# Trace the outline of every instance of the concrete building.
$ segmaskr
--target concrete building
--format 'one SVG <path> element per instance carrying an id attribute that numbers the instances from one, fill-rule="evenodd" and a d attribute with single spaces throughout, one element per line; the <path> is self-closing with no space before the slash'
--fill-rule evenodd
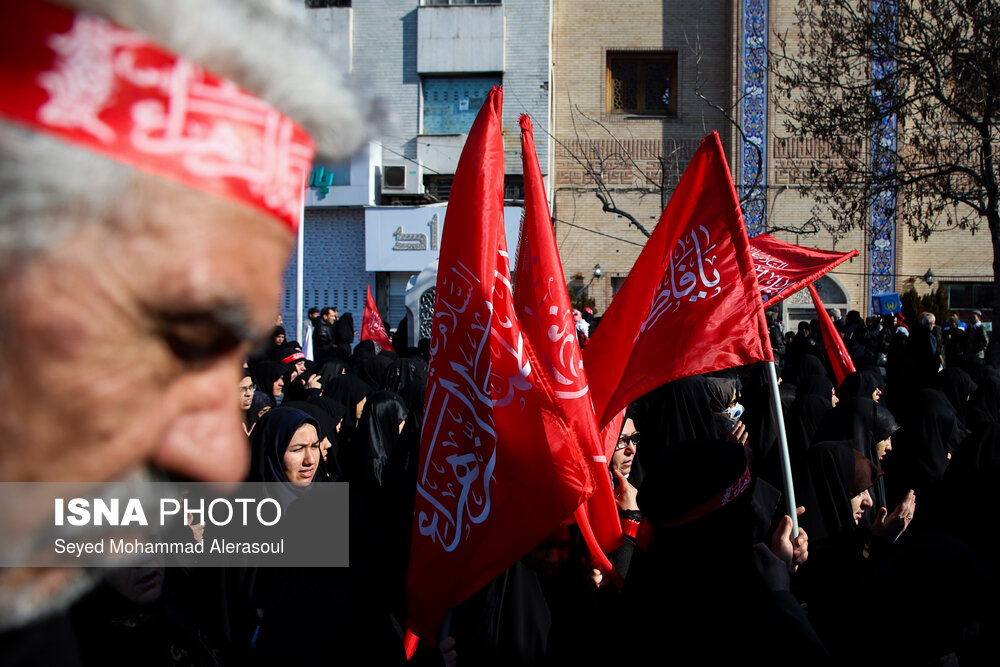
<path id="1" fill-rule="evenodd" d="M 370 285 L 385 323 L 394 329 L 407 314 L 404 294 L 421 270 L 436 260 L 453 176 L 468 132 L 491 86 L 504 86 L 503 132 L 507 156 L 505 184 L 511 207 L 507 212 L 509 238 L 516 239 L 523 185 L 517 116 L 529 113 L 536 127 L 536 146 L 543 176 L 549 172 L 551 146 L 546 131 L 550 124 L 550 0 L 506 0 L 502 3 L 437 0 L 383 0 L 363 3 L 306 1 L 311 24 L 348 61 L 351 73 L 370 95 L 379 99 L 386 116 L 382 135 L 347 164 L 327 165 L 314 170 L 306 210 L 302 309 L 329 305 L 354 314 L 359 327 L 366 287 Z M 286 275 L 283 311 L 286 322 L 295 323 L 297 257 L 292 258 Z M 419 321 L 410 330 L 419 333 Z"/>

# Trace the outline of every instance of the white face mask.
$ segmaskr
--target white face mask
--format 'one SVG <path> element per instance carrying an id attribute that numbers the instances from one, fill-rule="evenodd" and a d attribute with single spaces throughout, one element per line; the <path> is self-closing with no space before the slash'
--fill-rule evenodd
<path id="1" fill-rule="evenodd" d="M 737 421 L 744 411 L 744 407 L 738 402 L 724 410 L 723 413 L 733 421 Z"/>

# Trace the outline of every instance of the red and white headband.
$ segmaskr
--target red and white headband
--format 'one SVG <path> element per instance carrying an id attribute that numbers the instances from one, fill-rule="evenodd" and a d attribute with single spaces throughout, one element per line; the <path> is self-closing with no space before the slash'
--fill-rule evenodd
<path id="1" fill-rule="evenodd" d="M 292 363 L 301 360 L 305 360 L 305 355 L 300 351 L 296 351 L 281 360 L 281 363 L 286 364 Z"/>
<path id="2" fill-rule="evenodd" d="M 37 0 L 0 3 L 0 114 L 36 130 L 83 147 L 140 170 L 222 197 L 255 207 L 280 219 L 292 230 L 297 228 L 304 194 L 304 185 L 314 153 L 314 143 L 300 126 L 268 104 L 194 64 L 163 49 L 140 34 L 91 14 L 75 12 Z"/>

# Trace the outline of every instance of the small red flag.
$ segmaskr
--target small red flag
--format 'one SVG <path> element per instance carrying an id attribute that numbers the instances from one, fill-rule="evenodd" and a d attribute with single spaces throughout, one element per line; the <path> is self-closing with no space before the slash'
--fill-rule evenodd
<path id="1" fill-rule="evenodd" d="M 515 312 L 508 267 L 503 212 L 504 155 L 501 128 L 502 90 L 491 90 L 469 134 L 455 176 L 440 253 L 429 370 L 407 588 L 409 631 L 432 640 L 446 613 L 538 545 L 593 492 L 593 484 L 574 429 L 567 421 L 554 387 L 550 385 L 532 345 L 523 334 Z"/>
<path id="2" fill-rule="evenodd" d="M 525 337 L 532 343 L 542 362 L 538 372 L 547 374 L 568 420 L 572 424 L 595 483 L 595 494 L 587 501 L 587 514 L 600 551 L 609 552 L 621 546 L 622 532 L 608 467 L 609 463 L 597 426 L 561 262 L 558 253 L 544 186 L 535 148 L 531 123 L 527 115 L 521 115 L 520 120 L 525 199 L 515 280 L 514 305 Z M 603 558 L 598 552 L 594 557 Z"/>
<path id="3" fill-rule="evenodd" d="M 768 306 L 774 305 L 807 285 L 812 283 L 842 263 L 859 254 L 857 250 L 844 253 L 815 249 L 796 245 L 779 240 L 768 234 L 762 234 L 750 239 L 751 253 L 757 276 L 757 280 L 763 302 Z"/>
<path id="4" fill-rule="evenodd" d="M 819 321 L 827 353 L 836 377 L 838 387 L 849 373 L 855 372 L 855 367 L 844 342 L 840 334 L 836 329 L 819 296 L 814 285 L 810 282 L 808 289 L 813 300 Z"/>
<path id="5" fill-rule="evenodd" d="M 718 134 L 714 132 L 703 140 L 629 275 L 605 314 L 604 321 L 613 324 L 598 327 L 584 352 L 594 406 L 601 428 L 634 399 L 674 379 L 773 358 L 761 299 L 742 213 Z"/>
<path id="6" fill-rule="evenodd" d="M 388 335 L 371 292 L 370 285 L 367 288 L 366 302 L 362 322 L 360 336 L 360 340 L 371 340 L 379 345 L 381 349 L 387 350 L 395 352 Z"/>

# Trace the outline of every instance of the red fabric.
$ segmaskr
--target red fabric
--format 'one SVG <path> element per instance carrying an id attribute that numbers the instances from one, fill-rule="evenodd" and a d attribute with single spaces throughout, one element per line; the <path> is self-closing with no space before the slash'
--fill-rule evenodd
<path id="1" fill-rule="evenodd" d="M 409 630 L 431 641 L 447 611 L 490 581 L 540 543 L 593 492 L 593 484 L 574 429 L 568 423 L 555 393 L 529 340 L 524 337 L 515 314 L 508 269 L 503 210 L 504 155 L 501 128 L 502 92 L 496 87 L 489 94 L 469 134 L 455 176 L 440 253 L 429 371 L 407 588 Z"/>
<path id="2" fill-rule="evenodd" d="M 547 375 L 568 421 L 574 429 L 595 483 L 595 493 L 586 503 L 592 531 L 603 553 L 609 552 L 621 546 L 622 536 L 615 498 L 608 469 L 609 461 L 598 431 L 562 266 L 558 253 L 544 186 L 536 154 L 531 123 L 527 115 L 521 115 L 520 120 L 525 197 L 515 278 L 514 304 L 524 335 L 532 344 L 543 363 L 538 372 Z"/>
<path id="3" fill-rule="evenodd" d="M 378 344 L 381 349 L 395 352 L 385 328 L 369 286 L 367 286 L 366 302 L 364 310 L 360 335 L 360 340 L 370 340 Z"/>
<path id="4" fill-rule="evenodd" d="M 600 428 L 631 401 L 659 386 L 682 377 L 772 359 L 765 318 L 741 210 L 718 134 L 714 132 L 703 140 L 629 275 L 602 320 L 614 324 L 597 328 L 583 354 Z"/>
<path id="5" fill-rule="evenodd" d="M 808 288 L 813 300 L 819 321 L 827 353 L 836 377 L 838 387 L 849 373 L 855 372 L 855 368 L 845 344 L 840 334 L 836 329 L 819 296 L 813 284 L 809 283 Z"/>
<path id="6" fill-rule="evenodd" d="M 292 230 L 297 228 L 314 147 L 304 130 L 268 104 L 192 63 L 169 52 L 135 32 L 89 13 L 78 13 L 38 0 L 0 4 L 0 115 L 44 133 L 139 169 L 214 195 L 250 205 L 280 219 Z"/>
<path id="7" fill-rule="evenodd" d="M 604 426 L 601 432 L 605 456 L 609 462 L 611 461 L 620 436 L 622 432 L 624 425 L 626 409 L 622 409 Z"/>
<path id="8" fill-rule="evenodd" d="M 758 284 L 764 303 L 768 306 L 774 305 L 827 273 L 838 265 L 859 254 L 857 250 L 844 253 L 820 250 L 796 245 L 778 240 L 768 234 L 762 234 L 750 239 L 751 255 L 756 271 Z"/>

